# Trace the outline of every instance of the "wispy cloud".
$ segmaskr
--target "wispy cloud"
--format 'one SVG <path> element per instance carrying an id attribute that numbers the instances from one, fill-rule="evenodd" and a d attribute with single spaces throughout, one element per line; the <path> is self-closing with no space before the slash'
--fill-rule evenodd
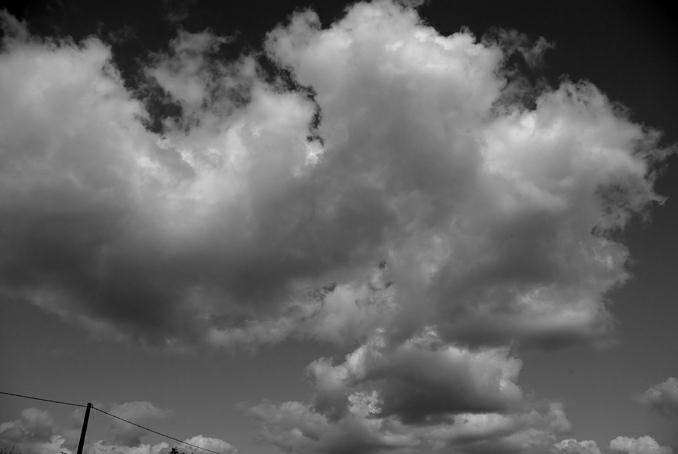
<path id="1" fill-rule="evenodd" d="M 678 379 L 674 377 L 669 377 L 663 382 L 652 386 L 636 398 L 640 403 L 647 408 L 667 418 L 678 418 Z"/>
<path id="2" fill-rule="evenodd" d="M 565 439 L 555 444 L 552 450 L 553 454 L 602 454 L 596 442 L 591 440 L 583 441 L 579 441 L 575 439 Z"/>

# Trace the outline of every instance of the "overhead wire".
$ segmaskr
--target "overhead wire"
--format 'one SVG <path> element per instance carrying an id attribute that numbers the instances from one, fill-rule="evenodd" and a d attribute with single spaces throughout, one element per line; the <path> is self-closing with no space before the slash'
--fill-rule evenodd
<path id="1" fill-rule="evenodd" d="M 185 445 L 215 454 L 221 454 L 221 453 L 186 442 L 172 436 L 159 432 L 155 430 L 139 424 L 128 420 L 119 416 L 113 414 L 94 406 L 91 408 L 108 416 L 125 422 L 132 425 L 166 438 Z"/>
<path id="2" fill-rule="evenodd" d="M 77 407 L 86 407 L 86 405 L 82 404 L 56 400 L 27 395 L 0 391 L 0 394 L 11 396 L 24 398 L 41 401 L 52 403 Z"/>
<path id="3" fill-rule="evenodd" d="M 184 441 L 172 436 L 155 430 L 108 412 L 104 410 L 92 405 L 91 408 L 110 417 L 120 420 L 137 427 L 165 438 L 187 446 L 214 454 L 221 454 L 221 453 Z M 76 407 L 86 408 L 89 405 L 44 398 L 22 394 L 0 391 L 0 394 L 10 396 L 23 398 L 40 401 Z"/>

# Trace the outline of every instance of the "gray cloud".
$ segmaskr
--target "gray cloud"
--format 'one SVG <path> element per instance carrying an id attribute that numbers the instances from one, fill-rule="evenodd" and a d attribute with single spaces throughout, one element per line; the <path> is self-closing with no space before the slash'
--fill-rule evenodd
<path id="1" fill-rule="evenodd" d="M 678 379 L 674 377 L 669 377 L 663 382 L 652 386 L 636 398 L 640 403 L 647 408 L 667 418 L 678 418 Z"/>
<path id="2" fill-rule="evenodd" d="M 329 358 L 318 359 L 308 366 L 308 372 L 314 384 L 315 392 L 312 402 L 263 403 L 249 408 L 250 413 L 260 424 L 262 437 L 286 452 L 307 453 L 374 453 L 390 451 L 408 453 L 448 452 L 485 453 L 542 452 L 572 428 L 560 403 L 536 403 L 524 398 L 522 391 L 516 384 L 522 362 L 510 356 L 506 348 L 472 350 L 443 342 L 435 331 L 430 328 L 402 342 L 386 338 L 383 332 L 376 334 L 337 365 Z"/>
<path id="3" fill-rule="evenodd" d="M 41 410 L 34 408 L 28 408 L 22 411 L 20 419 L 0 424 L 0 437 L 3 441 L 10 442 L 18 442 L 22 441 L 35 442 L 49 442 L 52 438 L 54 434 L 54 421 L 47 411 Z"/>
<path id="4" fill-rule="evenodd" d="M 102 441 L 98 441 L 88 445 L 88 454 L 169 454 L 171 450 L 171 446 L 166 442 L 161 442 L 154 444 L 147 444 L 143 443 L 133 446 L 126 444 L 121 445 Z M 202 435 L 197 435 L 184 440 L 184 442 L 207 449 L 211 450 L 220 454 L 237 454 L 238 450 L 234 446 L 227 442 L 218 438 L 206 437 Z M 181 453 L 187 452 L 193 454 L 203 452 L 187 446 L 174 444 Z"/>
<path id="5" fill-rule="evenodd" d="M 0 423 L 0 448 L 25 454 L 72 454 L 77 443 L 77 434 L 71 430 L 63 428 L 56 424 L 52 416 L 45 410 L 34 408 L 27 408 L 22 411 L 19 419 Z"/>
<path id="6" fill-rule="evenodd" d="M 515 383 L 522 364 L 520 360 L 509 357 L 505 349 L 473 351 L 442 343 L 435 331 L 429 330 L 398 345 L 390 345 L 381 334 L 369 339 L 367 343 L 348 355 L 343 363 L 335 366 L 329 359 L 318 359 L 309 366 L 309 371 L 315 382 L 316 392 L 315 408 L 329 415 L 343 415 L 350 408 L 352 398 L 357 395 L 373 396 L 372 413 L 378 416 L 396 416 L 404 422 L 413 423 L 451 413 L 473 413 L 504 412 L 521 403 L 522 393 Z"/>
<path id="7" fill-rule="evenodd" d="M 304 453 L 359 453 L 363 454 L 384 452 L 407 453 L 454 452 L 465 453 L 535 453 L 542 452 L 554 443 L 559 435 L 569 431 L 571 427 L 559 404 L 553 403 L 545 408 L 504 415 L 495 413 L 477 414 L 460 414 L 424 424 L 408 425 L 393 417 L 377 417 L 371 414 L 372 399 L 367 395 L 355 395 L 351 403 L 350 411 L 335 422 L 326 416 L 299 402 L 286 402 L 279 405 L 263 403 L 252 408 L 252 413 L 262 424 L 262 437 L 286 452 Z"/>
<path id="8" fill-rule="evenodd" d="M 566 439 L 560 441 L 553 446 L 552 450 L 553 454 L 602 454 L 596 442 L 591 440 L 581 441 L 574 439 Z"/>
<path id="9" fill-rule="evenodd" d="M 644 436 L 635 438 L 620 436 L 610 441 L 610 449 L 612 453 L 635 454 L 672 454 L 673 452 L 671 447 L 659 445 L 651 436 Z"/>

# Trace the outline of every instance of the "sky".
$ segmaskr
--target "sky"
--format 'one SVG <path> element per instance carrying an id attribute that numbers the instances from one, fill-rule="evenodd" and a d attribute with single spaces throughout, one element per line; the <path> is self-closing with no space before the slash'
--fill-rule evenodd
<path id="1" fill-rule="evenodd" d="M 678 454 L 678 291 L 673 284 L 678 262 L 677 158 L 678 70 L 673 11 L 631 2 L 498 2 L 394 1 L 225 2 L 192 0 L 135 2 L 28 0 L 1 4 L 0 70 L 0 391 L 87 404 L 221 454 L 427 454 Z M 0 447 L 28 454 L 75 454 L 83 416 L 82 409 L 0 395 Z M 167 454 L 174 442 L 93 411 L 84 448 L 87 454 Z"/>

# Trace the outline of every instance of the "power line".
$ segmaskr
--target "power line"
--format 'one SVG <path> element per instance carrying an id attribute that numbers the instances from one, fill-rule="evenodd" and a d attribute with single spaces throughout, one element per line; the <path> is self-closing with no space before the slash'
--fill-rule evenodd
<path id="1" fill-rule="evenodd" d="M 174 437 L 154 430 L 121 417 L 107 412 L 99 408 L 92 406 L 93 409 L 98 411 L 113 418 L 120 420 L 132 425 L 174 441 L 195 448 L 215 454 L 221 454 L 221 453 L 205 448 L 186 442 Z"/>
<path id="2" fill-rule="evenodd" d="M 0 391 L 0 394 L 11 396 L 24 398 L 46 402 L 72 406 L 77 407 L 86 407 L 86 405 L 50 399 L 42 398 L 34 396 L 30 396 L 21 394 L 12 393 Z"/>
<path id="3" fill-rule="evenodd" d="M 181 444 L 205 451 L 214 454 L 221 454 L 221 453 L 186 442 L 174 437 L 157 431 L 108 412 L 94 406 L 90 407 L 108 416 L 122 421 L 147 431 L 163 437 Z M 34 400 L 71 406 L 78 407 L 87 408 L 87 405 L 50 399 L 42 398 L 39 397 L 1 391 L 0 394 L 9 396 L 18 397 Z"/>

